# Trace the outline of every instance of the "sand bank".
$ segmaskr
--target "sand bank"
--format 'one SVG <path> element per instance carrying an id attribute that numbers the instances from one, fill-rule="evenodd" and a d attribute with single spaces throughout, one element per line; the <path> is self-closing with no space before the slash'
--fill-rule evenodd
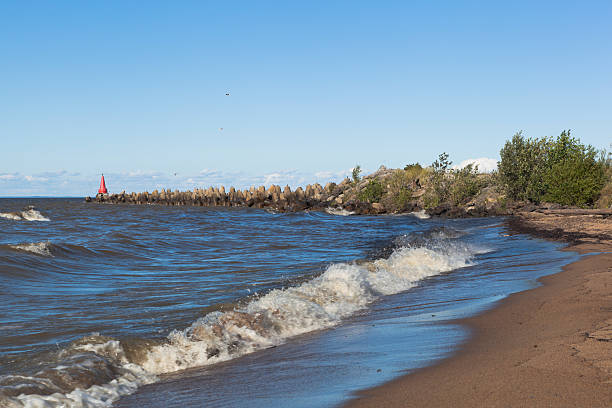
<path id="1" fill-rule="evenodd" d="M 528 232 L 534 235 L 567 241 L 571 245 L 566 249 L 591 254 L 565 267 L 562 272 L 541 279 L 543 286 L 513 295 L 501 302 L 498 307 L 483 314 L 460 322 L 471 328 L 473 337 L 456 355 L 436 365 L 399 378 L 381 386 L 360 392 L 357 399 L 346 404 L 350 407 L 612 407 L 612 253 L 595 254 L 601 252 L 612 252 L 612 220 L 604 215 L 582 214 L 525 213 L 508 221 L 510 229 L 516 232 Z"/>

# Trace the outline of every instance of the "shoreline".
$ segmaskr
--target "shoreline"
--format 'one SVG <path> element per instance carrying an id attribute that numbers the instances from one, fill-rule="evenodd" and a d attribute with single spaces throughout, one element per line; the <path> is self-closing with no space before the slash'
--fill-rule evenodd
<path id="1" fill-rule="evenodd" d="M 342 406 L 351 408 L 368 407 L 511 407 L 515 406 L 594 407 L 612 406 L 612 249 L 612 219 L 587 215 L 568 215 L 533 213 L 524 213 L 507 221 L 510 233 L 527 233 L 536 237 L 551 239 L 570 243 L 564 251 L 575 251 L 587 256 L 563 267 L 562 271 L 539 279 L 541 286 L 511 295 L 500 302 L 496 307 L 476 316 L 452 322 L 466 326 L 471 332 L 471 337 L 454 355 L 433 365 L 402 376 L 376 387 L 360 391 Z"/>

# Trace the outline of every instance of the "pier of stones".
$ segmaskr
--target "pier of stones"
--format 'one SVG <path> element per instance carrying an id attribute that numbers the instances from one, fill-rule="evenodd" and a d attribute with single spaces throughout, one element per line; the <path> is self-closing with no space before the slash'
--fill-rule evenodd
<path id="1" fill-rule="evenodd" d="M 305 189 L 299 187 L 293 191 L 288 185 L 282 188 L 278 185 L 253 187 L 247 190 L 238 190 L 232 187 L 228 190 L 223 187 L 196 188 L 191 191 L 183 191 L 164 189 L 151 192 L 108 194 L 98 194 L 95 198 L 87 197 L 86 202 L 93 202 L 119 204 L 149 204 L 183 206 L 200 206 L 247 207 L 267 209 L 283 212 L 288 212 L 308 210 L 324 210 L 330 208 L 346 210 L 359 214 L 378 214 L 385 211 L 380 204 L 372 204 L 352 198 L 350 194 L 346 194 L 352 183 L 346 178 L 341 184 L 329 183 L 324 187 L 319 184 L 307 185 Z"/>

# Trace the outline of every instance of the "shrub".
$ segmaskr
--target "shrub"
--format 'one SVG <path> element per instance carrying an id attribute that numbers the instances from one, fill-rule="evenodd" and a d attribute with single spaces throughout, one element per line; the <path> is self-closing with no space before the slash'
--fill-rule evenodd
<path id="1" fill-rule="evenodd" d="M 416 185 L 418 178 L 413 175 L 411 171 L 398 169 L 393 171 L 392 175 L 387 179 L 388 185 L 388 190 L 385 199 L 385 207 L 398 211 L 403 211 L 407 209 L 412 197 L 412 188 Z"/>
<path id="2" fill-rule="evenodd" d="M 604 158 L 594 147 L 581 144 L 577 139 L 570 137 L 570 131 L 564 131 L 550 147 L 548 154 L 548 170 L 544 176 L 544 182 L 547 190 L 544 196 L 544 200 L 565 205 L 593 206 L 605 183 L 605 167 Z"/>
<path id="3" fill-rule="evenodd" d="M 570 131 L 563 131 L 558 138 L 525 139 L 520 132 L 514 135 L 511 141 L 507 141 L 505 145 L 500 152 L 501 160 L 498 166 L 500 180 L 510 198 L 522 200 L 527 200 L 537 203 L 543 200 L 568 205 L 576 205 L 580 206 L 593 205 L 605 183 L 605 161 L 602 155 L 590 145 L 586 146 L 570 136 Z"/>
<path id="4" fill-rule="evenodd" d="M 362 201 L 366 201 L 370 203 L 379 202 L 383 195 L 384 189 L 381 183 L 378 180 L 374 179 L 369 181 L 365 188 L 359 193 L 358 198 Z"/>
<path id="5" fill-rule="evenodd" d="M 546 154 L 548 149 L 549 139 L 527 139 L 523 137 L 522 132 L 518 132 L 513 137 L 511 141 L 507 141 L 500 152 L 501 159 L 498 165 L 499 179 L 509 197 L 516 200 L 529 200 L 535 202 L 539 202 L 545 193 L 544 180 L 544 174 L 546 170 Z"/>
<path id="6" fill-rule="evenodd" d="M 601 191 L 600 196 L 596 204 L 597 208 L 612 208 L 612 154 L 608 153 L 606 161 L 606 167 L 605 172 L 606 182 L 604 186 Z"/>
<path id="7" fill-rule="evenodd" d="M 426 177 L 429 173 L 429 169 L 423 168 L 420 164 L 416 163 L 417 164 L 411 164 L 404 167 L 404 173 L 405 177 L 409 179 L 416 184 L 420 184 L 420 181 Z"/>
<path id="8" fill-rule="evenodd" d="M 394 209 L 397 211 L 402 212 L 407 210 L 412 200 L 412 192 L 409 190 L 402 190 L 390 198 L 393 200 Z"/>
<path id="9" fill-rule="evenodd" d="M 418 162 L 417 163 L 411 164 L 406 165 L 404 168 L 405 171 L 421 171 L 423 168 Z"/>
<path id="10" fill-rule="evenodd" d="M 481 184 L 478 178 L 478 166 L 474 166 L 470 164 L 461 169 L 455 170 L 452 173 L 452 182 L 449 193 L 450 199 L 456 206 L 464 203 L 480 192 Z"/>
<path id="11" fill-rule="evenodd" d="M 425 207 L 430 208 L 449 201 L 455 205 L 463 204 L 478 193 L 483 185 L 491 180 L 492 176 L 479 177 L 478 172 L 478 166 L 468 165 L 461 169 L 450 170 L 452 164 L 447 153 L 441 153 L 438 158 L 431 166 L 431 174 L 427 191 L 424 197 L 424 201 Z"/>

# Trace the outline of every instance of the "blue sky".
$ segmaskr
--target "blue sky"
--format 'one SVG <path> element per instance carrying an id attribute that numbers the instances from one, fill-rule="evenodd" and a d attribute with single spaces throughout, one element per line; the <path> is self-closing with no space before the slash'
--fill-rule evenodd
<path id="1" fill-rule="evenodd" d="M 383 165 L 396 168 L 412 162 L 431 163 L 441 151 L 449 152 L 454 163 L 480 157 L 497 158 L 504 141 L 520 130 L 532 137 L 556 135 L 569 127 L 578 138 L 599 148 L 609 148 L 612 136 L 612 2 L 438 2 L 361 2 L 357 1 L 287 2 L 126 2 L 18 1 L 0 3 L 0 195 L 94 195 L 103 171 L 110 191 L 205 187 L 210 185 L 297 184 L 341 179 L 357 162 L 369 172 Z"/>

